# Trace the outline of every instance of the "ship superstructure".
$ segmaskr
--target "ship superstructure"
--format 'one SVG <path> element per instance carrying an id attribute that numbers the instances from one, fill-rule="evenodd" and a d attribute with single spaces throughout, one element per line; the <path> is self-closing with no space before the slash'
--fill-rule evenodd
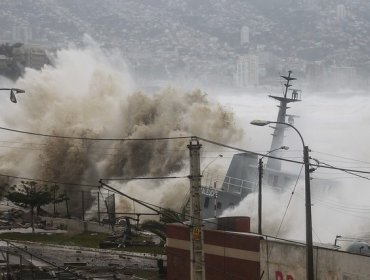
<path id="1" fill-rule="evenodd" d="M 269 97 L 279 101 L 279 111 L 276 122 L 280 122 L 283 123 L 287 122 L 291 124 L 294 122 L 294 115 L 287 114 L 287 110 L 289 109 L 288 104 L 291 103 L 301 101 L 301 91 L 296 89 L 291 89 L 291 94 L 292 95 L 288 96 L 289 90 L 292 85 L 291 82 L 297 79 L 291 76 L 292 71 L 288 71 L 288 76 L 280 76 L 286 81 L 285 85 L 284 83 L 285 89 L 283 96 L 279 96 L 269 95 Z M 280 157 L 281 149 L 278 149 L 284 145 L 284 140 L 285 130 L 289 128 L 288 126 L 281 124 L 276 124 L 274 128 L 273 137 L 270 149 L 271 152 L 270 155 L 276 157 Z M 269 158 L 267 162 L 267 168 L 273 170 L 281 171 L 281 161 L 273 158 Z"/>
<path id="2" fill-rule="evenodd" d="M 221 179 L 208 174 L 203 175 L 201 199 L 202 215 L 204 218 L 217 217 L 225 210 L 229 208 L 238 205 L 248 194 L 257 191 L 258 169 L 258 156 L 248 153 L 238 153 L 233 156 L 225 177 Z M 268 95 L 279 102 L 279 109 L 277 122 L 286 122 L 293 123 L 295 115 L 286 114 L 289 108 L 288 104 L 301 101 L 301 91 L 296 89 L 291 89 L 292 81 L 297 79 L 292 77 L 292 71 L 289 71 L 287 76 L 280 76 L 285 80 L 284 89 L 282 96 Z M 282 171 L 281 161 L 276 159 L 269 158 L 267 165 L 264 171 L 264 183 L 277 190 L 281 190 L 296 178 L 293 174 Z M 278 124 L 273 127 L 273 137 L 270 150 L 277 150 L 269 154 L 275 157 L 281 157 L 279 147 L 284 146 L 284 137 L 287 126 Z"/>

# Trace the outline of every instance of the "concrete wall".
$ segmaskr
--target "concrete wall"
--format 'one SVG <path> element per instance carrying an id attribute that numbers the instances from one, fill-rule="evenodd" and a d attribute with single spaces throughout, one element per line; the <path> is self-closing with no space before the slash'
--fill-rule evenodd
<path id="1" fill-rule="evenodd" d="M 233 280 L 246 279 L 255 280 L 259 279 L 260 266 L 259 262 L 260 258 L 259 251 L 259 237 L 243 233 L 204 229 L 203 232 L 203 248 L 205 264 L 205 273 L 206 279 L 219 280 Z M 166 249 L 167 255 L 167 280 L 183 280 L 190 279 L 190 251 L 191 247 L 190 238 L 190 231 L 189 227 L 179 224 L 168 224 L 166 228 L 167 230 L 167 245 Z"/>
<path id="2" fill-rule="evenodd" d="M 260 254 L 261 274 L 263 274 L 262 280 L 300 280 L 306 278 L 306 246 L 287 242 L 261 240 L 260 247 Z M 366 280 L 370 279 L 370 257 L 366 256 L 347 253 L 330 249 L 314 247 L 314 271 L 316 275 L 315 279 L 326 280 Z"/>
<path id="3" fill-rule="evenodd" d="M 101 233 L 110 233 L 112 232 L 111 227 L 107 225 L 103 225 L 96 222 L 83 221 L 79 220 L 61 218 L 43 217 L 42 219 L 46 221 L 48 225 L 49 224 L 55 227 L 60 227 L 60 226 L 67 230 L 71 233 L 94 232 Z"/>
<path id="4" fill-rule="evenodd" d="M 306 279 L 306 246 L 295 242 L 281 241 L 272 238 L 267 240 L 257 235 L 246 232 L 224 231 L 217 230 L 215 224 L 203 227 L 203 248 L 206 279 L 219 280 L 235 280 L 239 279 L 258 280 L 301 280 Z M 323 245 L 319 247 L 314 247 L 314 271 L 316 280 L 370 280 L 370 256 L 354 254 L 336 250 Z M 167 224 L 167 280 L 183 280 L 190 279 L 190 251 L 191 247 L 190 238 L 191 231 L 188 226 L 180 224 Z M 218 220 L 217 224 L 225 228 L 225 224 L 239 226 L 241 217 L 234 217 L 229 221 Z M 241 220 L 242 228 L 249 230 L 247 220 Z"/>

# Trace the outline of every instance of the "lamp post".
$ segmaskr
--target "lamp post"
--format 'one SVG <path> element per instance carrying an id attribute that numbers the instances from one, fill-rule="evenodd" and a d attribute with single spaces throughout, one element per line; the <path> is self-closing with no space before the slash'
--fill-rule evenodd
<path id="1" fill-rule="evenodd" d="M 216 185 L 216 181 L 214 181 L 214 193 L 213 197 L 214 201 L 214 217 L 217 218 L 217 195 Z M 206 169 L 214 162 L 219 158 L 221 158 L 224 156 L 221 154 L 220 153 L 217 157 L 212 160 L 204 167 L 202 172 L 201 174 L 201 178 L 203 178 L 203 175 Z M 208 180 L 207 176 L 205 181 L 202 182 L 207 186 Z M 212 176 L 210 179 L 210 186 L 212 182 Z"/>
<path id="2" fill-rule="evenodd" d="M 281 149 L 286 150 L 287 150 L 290 148 L 286 146 L 281 146 L 281 147 L 274 149 L 268 152 L 261 157 L 259 159 L 258 172 L 259 176 L 258 185 L 258 234 L 261 235 L 262 235 L 262 188 L 263 168 L 263 158 L 271 153 Z"/>
<path id="3" fill-rule="evenodd" d="M 0 90 L 9 91 L 10 91 L 10 98 L 11 102 L 16 103 L 17 103 L 17 98 L 16 100 L 15 94 L 21 93 L 25 93 L 25 90 L 20 89 L 16 88 L 0 88 Z"/>
<path id="4" fill-rule="evenodd" d="M 312 227 L 311 202 L 310 180 L 309 157 L 309 151 L 308 146 L 305 145 L 304 140 L 300 132 L 292 125 L 288 123 L 283 122 L 279 122 L 260 120 L 255 120 L 250 123 L 253 125 L 260 126 L 264 126 L 270 124 L 275 124 L 286 125 L 294 129 L 298 134 L 302 142 L 303 148 L 303 160 L 305 167 L 305 201 L 306 223 L 306 280 L 314 280 L 313 255 Z"/>
<path id="5" fill-rule="evenodd" d="M 220 154 L 219 155 L 209 162 L 203 169 L 201 175 L 201 177 L 202 179 L 205 172 L 206 169 L 214 162 L 219 158 L 222 158 L 223 156 L 224 155 Z M 207 179 L 208 175 L 207 177 L 206 175 L 206 181 Z"/>
<path id="6" fill-rule="evenodd" d="M 336 235 L 335 240 L 334 246 L 337 247 L 337 243 L 338 239 L 342 238 L 342 236 L 340 235 Z"/>
<path id="7" fill-rule="evenodd" d="M 222 158 L 223 156 L 224 155 L 220 154 L 212 160 L 204 167 L 201 175 L 203 176 L 204 173 L 207 168 L 215 161 L 219 158 Z"/>

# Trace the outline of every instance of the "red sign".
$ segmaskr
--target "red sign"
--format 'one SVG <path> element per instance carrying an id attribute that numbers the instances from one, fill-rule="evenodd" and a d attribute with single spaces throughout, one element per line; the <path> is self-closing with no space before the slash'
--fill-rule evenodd
<path id="1" fill-rule="evenodd" d="M 286 278 L 284 278 L 284 274 L 280 271 L 275 271 L 275 280 L 294 280 L 293 276 L 289 275 L 286 276 Z"/>

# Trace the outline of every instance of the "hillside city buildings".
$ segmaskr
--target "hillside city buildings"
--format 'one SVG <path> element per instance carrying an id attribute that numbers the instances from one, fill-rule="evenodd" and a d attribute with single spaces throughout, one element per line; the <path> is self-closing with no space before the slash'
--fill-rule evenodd
<path id="1" fill-rule="evenodd" d="M 187 82 L 195 86 L 209 84 L 220 86 L 244 88 L 275 84 L 275 77 L 291 68 L 309 86 L 321 83 L 321 87 L 337 87 L 337 74 L 349 73 L 354 82 L 346 86 L 365 88 L 370 88 L 370 53 L 368 47 L 370 40 L 369 22 L 366 16 L 370 10 L 367 0 L 359 0 L 355 3 L 317 0 L 300 0 L 294 5 L 271 3 L 265 6 L 239 1 L 228 4 L 221 0 L 207 1 L 195 8 L 190 5 L 190 1 L 165 1 L 161 4 L 154 5 L 129 1 L 122 2 L 104 1 L 97 10 L 92 2 L 82 8 L 79 3 L 59 2 L 52 8 L 47 4 L 38 0 L 34 0 L 24 3 L 6 0 L 3 4 L 0 16 L 2 27 L 0 31 L 0 43 L 21 43 L 46 49 L 57 49 L 73 44 L 77 46 L 84 44 L 84 37 L 86 33 L 103 48 L 119 50 L 139 83 L 151 83 L 158 81 Z"/>

